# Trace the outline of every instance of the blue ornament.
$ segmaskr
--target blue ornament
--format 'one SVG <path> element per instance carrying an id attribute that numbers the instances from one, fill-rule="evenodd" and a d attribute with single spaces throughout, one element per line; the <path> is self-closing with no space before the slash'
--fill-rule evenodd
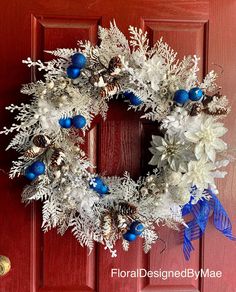
<path id="1" fill-rule="evenodd" d="M 74 116 L 72 122 L 73 126 L 77 129 L 81 129 L 82 128 L 86 125 L 86 121 L 85 117 L 81 115 L 76 115 L 78 116 Z"/>
<path id="2" fill-rule="evenodd" d="M 109 191 L 109 189 L 104 183 L 100 177 L 97 177 L 93 178 L 90 182 L 90 188 L 91 188 L 99 194 L 102 195 L 107 194 Z"/>
<path id="3" fill-rule="evenodd" d="M 79 77 L 80 73 L 80 69 L 77 67 L 73 65 L 70 65 L 67 69 L 67 76 L 71 79 L 77 79 L 75 78 Z"/>
<path id="4" fill-rule="evenodd" d="M 110 191 L 109 190 L 108 186 L 104 185 L 100 188 L 100 189 L 98 193 L 102 195 L 105 194 L 106 194 Z"/>
<path id="5" fill-rule="evenodd" d="M 29 171 L 36 175 L 41 175 L 45 173 L 45 164 L 41 161 L 37 161 L 35 162 L 31 165 L 29 169 L 31 170 Z"/>
<path id="6" fill-rule="evenodd" d="M 198 101 L 202 98 L 203 94 L 203 91 L 198 87 L 194 87 L 196 88 L 192 88 L 189 92 L 189 99 L 193 101 Z"/>
<path id="7" fill-rule="evenodd" d="M 90 182 L 90 187 L 95 190 L 97 189 L 95 188 L 101 188 L 104 184 L 101 178 L 97 176 L 98 177 L 93 178 Z"/>
<path id="8" fill-rule="evenodd" d="M 137 238 L 135 234 L 131 233 L 129 231 L 127 232 L 124 234 L 123 233 L 123 238 L 128 241 L 131 242 L 135 240 L 137 239 L 135 238 Z"/>
<path id="9" fill-rule="evenodd" d="M 131 104 L 137 106 L 143 103 L 142 99 L 134 94 L 135 93 L 129 92 L 124 92 L 124 96 L 129 99 Z"/>
<path id="10" fill-rule="evenodd" d="M 70 118 L 61 118 L 59 121 L 60 126 L 63 128 L 70 128 L 72 125 L 72 119 Z"/>
<path id="11" fill-rule="evenodd" d="M 130 228 L 129 232 L 135 234 L 135 235 L 139 235 L 143 232 L 144 228 L 143 224 L 142 223 L 138 221 L 134 221 L 130 226 Z"/>
<path id="12" fill-rule="evenodd" d="M 90 187 L 95 191 L 102 196 L 105 194 L 107 194 L 109 191 L 109 189 L 104 183 L 100 177 L 96 177 L 90 181 Z M 93 185 L 96 183 L 96 186 Z"/>
<path id="13" fill-rule="evenodd" d="M 32 172 L 31 171 L 30 167 L 28 167 L 25 172 L 25 175 L 26 179 L 30 180 L 31 181 L 32 181 L 38 176 L 36 175 Z"/>
<path id="14" fill-rule="evenodd" d="M 72 61 L 72 64 L 76 67 L 80 69 L 84 68 L 86 64 L 86 57 L 81 53 L 77 53 L 75 54 L 71 57 Z"/>
<path id="15" fill-rule="evenodd" d="M 180 104 L 182 105 L 188 101 L 189 99 L 189 93 L 185 90 L 181 89 L 179 90 L 178 90 L 175 92 L 174 99 L 175 102 Z"/>

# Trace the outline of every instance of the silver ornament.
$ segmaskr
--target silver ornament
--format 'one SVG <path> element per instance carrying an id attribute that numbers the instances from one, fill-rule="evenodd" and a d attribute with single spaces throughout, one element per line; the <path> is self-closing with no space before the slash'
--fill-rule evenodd
<path id="1" fill-rule="evenodd" d="M 54 86 L 54 82 L 53 81 L 49 81 L 51 82 L 47 83 L 46 87 L 47 85 L 47 88 L 52 89 Z"/>
<path id="2" fill-rule="evenodd" d="M 146 187 L 142 187 L 140 190 L 141 194 L 143 195 L 147 195 L 148 193 L 148 189 Z"/>
<path id="3" fill-rule="evenodd" d="M 160 194 L 160 190 L 157 186 L 156 188 L 152 189 L 152 193 L 156 195 L 159 194 Z"/>
<path id="4" fill-rule="evenodd" d="M 146 181 L 147 183 L 151 183 L 154 179 L 154 177 L 155 176 L 151 175 L 146 177 Z"/>
<path id="5" fill-rule="evenodd" d="M 148 189 L 153 190 L 158 186 L 153 182 L 153 183 L 148 184 Z"/>

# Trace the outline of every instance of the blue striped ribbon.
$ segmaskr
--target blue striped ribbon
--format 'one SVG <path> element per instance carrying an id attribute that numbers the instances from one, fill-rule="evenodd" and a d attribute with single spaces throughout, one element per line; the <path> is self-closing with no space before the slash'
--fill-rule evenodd
<path id="1" fill-rule="evenodd" d="M 182 215 L 184 216 L 188 214 L 193 214 L 193 219 L 187 223 L 188 227 L 185 228 L 183 234 L 183 252 L 186 260 L 190 260 L 190 254 L 194 249 L 192 244 L 192 240 L 200 239 L 204 233 L 212 210 L 213 212 L 213 222 L 216 229 L 220 231 L 223 235 L 227 237 L 231 240 L 236 240 L 236 238 L 232 234 L 232 225 L 228 215 L 217 197 L 211 190 L 207 190 L 211 197 L 209 201 L 205 199 L 199 200 L 197 204 L 192 204 L 192 197 L 190 202 L 185 205 L 182 210 Z"/>

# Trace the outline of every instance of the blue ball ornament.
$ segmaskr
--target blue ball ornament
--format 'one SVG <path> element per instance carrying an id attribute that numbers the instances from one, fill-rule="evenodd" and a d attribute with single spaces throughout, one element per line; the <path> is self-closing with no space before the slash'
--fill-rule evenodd
<path id="1" fill-rule="evenodd" d="M 36 175 L 41 175 L 45 173 L 45 164 L 41 161 L 35 161 L 30 167 L 29 169 L 31 170 L 29 171 Z"/>
<path id="2" fill-rule="evenodd" d="M 189 92 L 189 99 L 193 101 L 198 101 L 202 98 L 203 94 L 203 91 L 198 87 L 194 87 L 196 88 L 192 88 Z"/>
<path id="3" fill-rule="evenodd" d="M 101 188 L 104 184 L 101 178 L 97 176 L 98 177 L 93 178 L 90 182 L 90 187 L 95 190 Z"/>
<path id="4" fill-rule="evenodd" d="M 189 93 L 185 90 L 182 89 L 178 90 L 175 92 L 174 99 L 175 102 L 182 105 L 186 103 L 189 99 Z"/>
<path id="5" fill-rule="evenodd" d="M 109 191 L 109 190 L 108 186 L 106 186 L 100 177 L 95 177 L 94 179 L 90 181 L 90 188 L 91 188 L 95 191 L 101 196 L 102 196 L 108 193 Z M 93 184 L 97 183 L 96 184 L 96 185 Z"/>
<path id="6" fill-rule="evenodd" d="M 70 118 L 61 118 L 59 121 L 60 126 L 63 128 L 70 128 L 72 125 L 72 119 Z"/>
<path id="7" fill-rule="evenodd" d="M 128 241 L 131 242 L 135 240 L 136 240 L 137 236 L 136 238 L 136 235 L 128 231 L 128 233 L 127 231 L 124 235 L 123 233 L 123 238 Z"/>
<path id="8" fill-rule="evenodd" d="M 93 178 L 90 182 L 90 188 L 91 188 L 99 194 L 102 195 L 107 194 L 109 191 L 109 189 L 104 183 L 100 177 L 97 177 Z"/>
<path id="9" fill-rule="evenodd" d="M 81 53 L 76 53 L 71 57 L 72 63 L 75 67 L 76 67 L 80 69 L 84 68 L 86 64 L 86 57 Z"/>
<path id="10" fill-rule="evenodd" d="M 67 76 L 71 79 L 77 79 L 75 78 L 79 77 L 80 73 L 80 69 L 77 67 L 73 65 L 70 65 L 67 69 Z"/>
<path id="11" fill-rule="evenodd" d="M 27 180 L 32 181 L 38 176 L 32 172 L 30 168 L 30 167 L 26 169 L 24 177 L 25 175 L 26 179 L 29 179 Z"/>
<path id="12" fill-rule="evenodd" d="M 143 232 L 144 228 L 143 224 L 142 223 L 138 221 L 134 221 L 130 226 L 130 228 L 129 232 L 135 234 L 135 235 L 139 235 Z"/>
<path id="13" fill-rule="evenodd" d="M 83 128 L 86 124 L 86 120 L 84 116 L 80 115 L 76 115 L 75 117 L 74 115 L 72 122 L 73 126 L 77 129 L 79 129 Z"/>
<path id="14" fill-rule="evenodd" d="M 98 193 L 102 195 L 105 194 L 106 194 L 110 191 L 109 190 L 108 186 L 104 185 L 100 188 L 100 189 Z"/>
<path id="15" fill-rule="evenodd" d="M 131 104 L 135 106 L 137 106 L 143 103 L 142 99 L 134 94 L 135 93 L 129 92 L 124 92 L 124 96 L 129 99 Z"/>

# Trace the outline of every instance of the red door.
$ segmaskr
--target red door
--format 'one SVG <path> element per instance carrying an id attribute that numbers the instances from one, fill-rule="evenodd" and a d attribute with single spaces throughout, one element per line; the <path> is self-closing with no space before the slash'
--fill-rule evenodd
<path id="1" fill-rule="evenodd" d="M 20 195 L 23 185 L 21 180 L 10 181 L 5 173 L 9 168 L 9 163 L 16 154 L 12 152 L 3 152 L 9 139 L 1 136 L 1 158 L 0 245 L 0 254 L 7 256 L 11 262 L 11 271 L 5 276 L 0 278 L 0 292 L 51 291 L 55 292 L 80 291 L 122 292 L 149 291 L 171 291 L 232 292 L 236 291 L 236 244 L 224 238 L 209 225 L 204 240 L 194 243 L 195 251 L 188 263 L 184 259 L 178 233 L 165 229 L 159 230 L 161 236 L 168 244 L 167 250 L 161 254 L 162 245 L 156 244 L 148 255 L 144 254 L 139 240 L 134 243 L 128 253 L 123 252 L 119 245 L 117 258 L 111 258 L 110 253 L 98 245 L 90 256 L 85 248 L 81 247 L 69 231 L 62 237 L 53 230 L 44 235 L 40 228 L 41 222 L 41 206 L 37 204 L 25 207 L 20 202 Z M 6 105 L 27 100 L 19 92 L 22 83 L 28 83 L 32 77 L 28 68 L 20 62 L 29 56 L 36 59 L 46 59 L 43 51 L 60 47 L 75 47 L 78 39 L 88 39 L 96 44 L 98 24 L 107 27 L 114 17 L 119 28 L 127 35 L 129 24 L 140 27 L 148 31 L 151 42 L 155 42 L 161 36 L 179 53 L 179 57 L 189 54 L 196 54 L 201 57 L 202 73 L 217 67 L 212 63 L 223 66 L 224 72 L 220 77 L 219 84 L 223 85 L 223 93 L 229 96 L 232 106 L 232 112 L 226 122 L 229 129 L 227 142 L 234 148 L 236 138 L 234 113 L 236 109 L 235 98 L 236 39 L 235 35 L 236 23 L 235 17 L 236 9 L 236 0 L 222 1 L 218 0 L 212 1 L 203 0 L 195 1 L 181 0 L 177 1 L 149 0 L 92 1 L 88 0 L 72 1 L 8 0 L 1 4 L 1 69 L 0 73 L 1 91 L 1 127 L 11 123 L 11 116 L 3 109 Z M 155 132 L 155 125 L 146 121 L 140 121 L 138 115 L 131 111 L 127 112 L 124 103 L 112 102 L 107 121 L 96 123 L 89 133 L 87 140 L 87 150 L 92 161 L 97 164 L 98 170 L 109 175 L 121 175 L 124 170 L 129 170 L 134 178 L 145 172 L 149 154 L 141 149 L 147 149 L 151 134 Z M 155 271 L 183 270 L 188 267 L 197 271 L 202 268 L 223 271 L 223 276 L 219 279 L 204 278 L 196 280 L 192 278 L 183 278 L 163 280 L 156 278 L 125 278 L 111 277 L 112 268 L 128 271 L 140 268 Z M 227 178 L 221 182 L 222 201 L 236 227 L 235 165 L 231 164 Z"/>

